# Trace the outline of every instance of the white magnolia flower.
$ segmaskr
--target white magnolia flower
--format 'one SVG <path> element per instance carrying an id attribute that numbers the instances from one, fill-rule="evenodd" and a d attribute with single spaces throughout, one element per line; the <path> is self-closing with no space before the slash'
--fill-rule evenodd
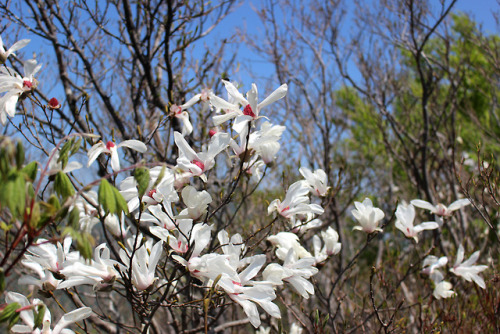
<path id="1" fill-rule="evenodd" d="M 198 94 L 192 97 L 192 98 L 182 105 L 178 105 L 174 104 L 170 106 L 170 111 L 174 117 L 180 119 L 183 123 L 182 131 L 182 135 L 185 136 L 191 134 L 193 130 L 193 127 L 190 121 L 189 117 L 189 113 L 184 111 L 189 108 L 199 101 L 202 95 L 203 94 Z"/>
<path id="2" fill-rule="evenodd" d="M 37 63 L 35 59 L 24 62 L 24 77 L 16 73 L 13 69 L 7 68 L 0 68 L 0 93 L 5 92 L 5 93 L 0 99 L 0 122 L 5 126 L 8 114 L 11 118 L 15 115 L 15 111 L 18 100 L 23 94 L 28 94 L 34 90 L 39 82 L 33 76 L 41 69 L 41 65 Z"/>
<path id="3" fill-rule="evenodd" d="M 469 199 L 460 199 L 452 203 L 447 207 L 441 203 L 434 205 L 426 201 L 417 199 L 411 201 L 411 205 L 412 204 L 417 207 L 429 210 L 432 213 L 442 217 L 448 217 L 454 213 L 452 212 L 470 204 Z"/>
<path id="4" fill-rule="evenodd" d="M 191 173 L 191 175 L 198 176 L 205 182 L 207 181 L 206 175 L 204 173 L 215 166 L 215 157 L 229 145 L 230 137 L 228 133 L 217 133 L 212 137 L 207 150 L 199 153 L 195 152 L 180 133 L 174 132 L 174 139 L 179 151 L 179 156 L 177 160 L 178 167 L 183 170 Z"/>
<path id="5" fill-rule="evenodd" d="M 464 258 L 464 249 L 462 245 L 460 245 L 458 250 L 457 257 L 456 261 L 454 265 L 450 270 L 452 273 L 463 278 L 468 281 L 473 281 L 479 286 L 483 289 L 487 288 L 483 279 L 479 274 L 481 272 L 487 269 L 489 267 L 486 265 L 474 265 L 479 257 L 480 253 L 481 252 L 477 251 L 472 254 L 469 259 L 463 262 Z"/>
<path id="6" fill-rule="evenodd" d="M 300 243 L 298 236 L 296 234 L 289 232 L 279 232 L 278 234 L 269 236 L 267 239 L 270 242 L 275 246 L 277 246 L 276 253 L 277 257 L 281 259 L 281 260 L 285 260 L 291 248 L 297 259 L 298 258 L 307 258 L 312 256 Z"/>
<path id="7" fill-rule="evenodd" d="M 199 192 L 194 187 L 187 185 L 182 191 L 182 199 L 187 208 L 181 211 L 177 218 L 189 218 L 195 220 L 206 214 L 208 205 L 212 202 L 212 198 L 208 192 L 204 190 Z"/>
<path id="8" fill-rule="evenodd" d="M 258 118 L 261 109 L 266 106 L 279 100 L 285 96 L 288 88 L 286 84 L 282 85 L 261 102 L 258 104 L 258 93 L 256 84 L 252 84 L 252 89 L 247 93 L 247 97 L 246 99 L 230 81 L 222 80 L 230 97 L 235 103 L 228 102 L 213 94 L 210 95 L 210 100 L 213 106 L 226 111 L 226 114 L 214 116 L 213 121 L 216 126 L 236 117 L 234 129 L 238 132 L 250 121 Z M 240 105 L 243 106 L 244 110 L 240 111 Z"/>
<path id="9" fill-rule="evenodd" d="M 437 256 L 429 255 L 424 259 L 422 273 L 429 276 L 436 284 L 443 279 L 442 273 L 437 269 L 443 267 L 447 264 L 448 260 L 448 258 L 444 256 L 440 258 L 435 257 Z"/>
<path id="10" fill-rule="evenodd" d="M 456 295 L 456 293 L 452 290 L 453 286 L 452 284 L 446 281 L 442 281 L 438 283 L 437 283 L 433 292 L 433 296 L 437 299 L 443 299 L 452 297 Z"/>
<path id="11" fill-rule="evenodd" d="M 305 167 L 300 167 L 299 171 L 305 179 L 313 191 L 311 192 L 317 196 L 326 196 L 327 192 L 330 187 L 327 186 L 328 181 L 326 173 L 322 169 L 318 169 L 313 172 L 309 169 Z"/>
<path id="12" fill-rule="evenodd" d="M 81 285 L 93 285 L 95 290 L 105 289 L 111 286 L 119 274 L 115 267 L 120 264 L 116 261 L 110 258 L 110 251 L 105 243 L 103 243 L 94 249 L 94 258 L 89 262 L 82 258 L 61 270 L 61 274 L 65 276 L 65 280 L 59 284 L 58 289 L 63 289 Z"/>
<path id="13" fill-rule="evenodd" d="M 120 251 L 120 256 L 122 260 L 127 266 L 131 265 L 132 269 L 132 275 L 131 280 L 133 285 L 140 291 L 150 288 L 158 278 L 155 275 L 156 267 L 162 254 L 163 246 L 163 241 L 159 240 L 152 248 L 147 248 L 148 244 L 144 244 L 134 253 L 134 257 L 130 260 L 129 256 L 122 248 Z"/>
<path id="14" fill-rule="evenodd" d="M 20 317 L 24 324 L 25 325 L 17 324 L 10 329 L 14 333 L 50 334 L 74 334 L 73 330 L 65 329 L 71 324 L 88 318 L 92 313 L 92 309 L 89 307 L 83 307 L 67 313 L 60 318 L 53 329 L 51 329 L 51 313 L 46 307 L 42 322 L 42 328 L 35 328 L 35 320 L 33 308 L 39 305 L 43 305 L 43 302 L 35 298 L 31 304 L 26 297 L 18 293 L 12 292 L 8 292 L 6 295 L 6 302 L 10 304 L 16 302 L 20 304 L 22 309 L 20 312 Z M 31 305 L 34 307 L 29 307 Z"/>
<path id="15" fill-rule="evenodd" d="M 2 39 L 0 35 L 0 65 L 6 62 L 7 58 L 16 51 L 26 46 L 30 41 L 29 39 L 23 39 L 16 42 L 8 49 L 6 51 Z"/>
<path id="16" fill-rule="evenodd" d="M 417 234 L 425 230 L 430 230 L 439 228 L 438 223 L 434 222 L 425 222 L 415 226 L 413 224 L 415 217 L 415 209 L 412 204 L 408 204 L 404 203 L 399 204 L 395 213 L 397 219 L 395 225 L 396 228 L 403 232 L 404 235 L 408 238 L 413 238 L 418 244 L 418 239 Z"/>
<path id="17" fill-rule="evenodd" d="M 378 226 L 379 222 L 383 219 L 385 215 L 382 210 L 373 206 L 372 202 L 369 198 L 365 198 L 365 199 L 362 203 L 358 202 L 354 202 L 356 209 L 353 209 L 351 212 L 361 225 L 353 227 L 353 230 L 359 230 L 363 231 L 367 233 L 372 233 L 376 231 L 382 231 L 382 229 Z"/>
<path id="18" fill-rule="evenodd" d="M 316 263 L 319 263 L 325 260 L 330 256 L 335 255 L 339 253 L 341 249 L 341 243 L 338 242 L 339 236 L 337 232 L 332 227 L 328 227 L 327 231 L 322 231 L 321 233 L 324 245 L 321 249 L 321 241 L 318 235 L 313 235 L 313 244 L 315 257 L 316 259 Z"/>
<path id="19" fill-rule="evenodd" d="M 293 249 L 290 249 L 282 266 L 276 263 L 272 263 L 266 267 L 263 273 L 264 280 L 271 282 L 275 285 L 282 285 L 284 280 L 292 285 L 292 286 L 303 298 L 308 299 L 310 295 L 314 295 L 314 287 L 312 283 L 308 281 L 309 278 L 317 273 L 318 269 L 315 267 L 316 259 L 312 257 L 303 258 L 298 261 Z"/>
<path id="20" fill-rule="evenodd" d="M 121 147 L 127 147 L 142 153 L 146 152 L 147 148 L 143 142 L 136 140 L 126 140 L 118 144 L 109 141 L 105 144 L 101 141 L 94 145 L 87 153 L 88 157 L 88 161 L 87 165 L 88 167 L 96 160 L 99 155 L 103 153 L 110 154 L 111 158 L 111 167 L 114 172 L 120 171 L 120 163 L 118 154 L 117 149 Z"/>
<path id="21" fill-rule="evenodd" d="M 292 219 L 298 214 L 305 215 L 309 213 L 322 214 L 324 211 L 322 207 L 316 204 L 308 204 L 309 200 L 308 194 L 310 189 L 307 183 L 302 180 L 294 183 L 290 186 L 286 194 L 285 200 L 282 202 L 278 199 L 273 200 L 268 207 L 268 214 L 270 214 L 274 211 L 276 211 L 285 218 Z"/>

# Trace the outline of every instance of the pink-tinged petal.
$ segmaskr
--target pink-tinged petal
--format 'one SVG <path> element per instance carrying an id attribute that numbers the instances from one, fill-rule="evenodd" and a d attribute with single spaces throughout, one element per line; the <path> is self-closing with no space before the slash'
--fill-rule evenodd
<path id="1" fill-rule="evenodd" d="M 413 205 L 420 208 L 428 210 L 432 212 L 438 211 L 437 210 L 437 208 L 435 206 L 428 202 L 423 200 L 417 199 L 416 199 L 409 202 Z"/>
<path id="2" fill-rule="evenodd" d="M 240 276 L 241 283 L 244 284 L 257 275 L 257 274 L 260 270 L 264 264 L 266 260 L 266 256 L 262 254 L 263 255 L 257 255 L 253 257 L 252 258 L 252 262 L 241 272 L 239 276 Z"/>
<path id="3" fill-rule="evenodd" d="M 33 333 L 33 328 L 25 325 L 15 325 L 11 328 L 11 332 L 14 333 Z"/>
<path id="4" fill-rule="evenodd" d="M 215 126 L 217 126 L 225 122 L 238 116 L 239 115 L 241 115 L 241 112 L 239 110 L 235 111 L 234 110 L 225 114 L 213 116 L 212 119 Z"/>
<path id="5" fill-rule="evenodd" d="M 89 150 L 87 154 L 88 156 L 88 160 L 87 167 L 88 167 L 96 160 L 99 155 L 105 151 L 107 151 L 103 143 L 101 141 L 96 144 Z"/>
<path id="6" fill-rule="evenodd" d="M 457 254 L 457 258 L 454 267 L 455 265 L 455 267 L 459 265 L 463 262 L 464 256 L 464 249 L 462 244 L 460 244 Z"/>
<path id="7" fill-rule="evenodd" d="M 240 297 L 236 295 L 230 295 L 230 297 L 243 307 L 243 309 L 245 313 L 249 319 L 251 324 L 256 328 L 260 327 L 261 322 L 259 314 L 257 308 L 256 304 L 248 300 L 245 300 L 237 297 Z"/>
<path id="8" fill-rule="evenodd" d="M 111 167 L 114 172 L 118 172 L 120 169 L 120 164 L 119 157 L 116 146 L 110 148 L 111 154 Z"/>
<path id="9" fill-rule="evenodd" d="M 178 132 L 174 132 L 174 140 L 179 150 L 181 155 L 185 156 L 189 161 L 198 160 L 199 160 L 199 158 L 195 152 L 189 145 L 182 135 L 182 134 Z"/>
<path id="10" fill-rule="evenodd" d="M 143 153 L 147 151 L 147 146 L 142 142 L 138 140 L 126 140 L 117 145 L 117 147 L 127 147 L 136 151 Z"/>
<path id="11" fill-rule="evenodd" d="M 454 211 L 459 209 L 463 207 L 471 204 L 469 200 L 470 199 L 460 199 L 450 204 L 448 208 L 449 211 Z"/>
<path id="12" fill-rule="evenodd" d="M 149 258 L 148 267 L 148 273 L 153 274 L 154 274 L 157 265 L 159 260 L 162 254 L 163 246 L 163 241 L 161 240 L 154 245 Z"/>
<path id="13" fill-rule="evenodd" d="M 192 106 L 200 100 L 201 94 L 196 94 L 189 100 L 180 107 L 184 110 Z"/>
<path id="14" fill-rule="evenodd" d="M 11 54 L 16 51 L 26 46 L 30 41 L 30 39 L 24 39 L 20 40 L 15 43 L 8 49 L 8 53 Z"/>
<path id="15" fill-rule="evenodd" d="M 52 334 L 60 334 L 64 328 L 73 323 L 80 321 L 89 317 L 92 313 L 92 309 L 89 307 L 83 307 L 66 314 L 62 317 L 52 331 Z"/>
<path id="16" fill-rule="evenodd" d="M 255 113 L 255 117 L 259 116 L 258 115 L 259 110 L 258 109 L 258 92 L 257 87 L 254 82 L 253 84 L 252 82 L 252 87 L 250 91 L 248 92 L 247 93 L 248 104 L 249 104 L 251 108 L 253 113 Z"/>
<path id="17" fill-rule="evenodd" d="M 286 96 L 288 87 L 287 84 L 283 84 L 260 103 L 258 105 L 258 109 L 262 109 L 264 107 L 281 99 L 285 96 Z"/>
<path id="18" fill-rule="evenodd" d="M 231 111 L 235 111 L 241 114 L 242 113 L 238 105 L 233 104 L 211 93 L 210 98 L 210 102 L 215 108 L 220 109 L 224 111 L 230 110 Z"/>
<path id="19" fill-rule="evenodd" d="M 32 60 L 27 60 L 24 64 L 24 69 L 25 77 L 29 78 L 31 80 L 34 75 L 41 69 L 42 65 L 37 63 L 35 59 L 30 59 Z"/>
<path id="20" fill-rule="evenodd" d="M 14 117 L 15 116 L 16 106 L 18 101 L 19 95 L 16 91 L 11 91 L 2 97 L 3 106 L 0 106 L 0 111 L 3 108 L 10 117 Z"/>
<path id="21" fill-rule="evenodd" d="M 235 99 L 237 101 L 244 106 L 248 104 L 250 104 L 249 103 L 234 85 L 230 82 L 226 80 L 222 80 L 229 95 Z"/>

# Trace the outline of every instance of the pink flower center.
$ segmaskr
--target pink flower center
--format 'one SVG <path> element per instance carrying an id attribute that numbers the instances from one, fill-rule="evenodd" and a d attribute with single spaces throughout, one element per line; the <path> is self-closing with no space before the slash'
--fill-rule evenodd
<path id="1" fill-rule="evenodd" d="M 183 109 L 179 106 L 174 104 L 170 107 L 170 111 L 176 115 L 177 115 L 181 114 L 182 110 Z"/>
<path id="2" fill-rule="evenodd" d="M 148 192 L 147 196 L 151 198 L 153 198 L 153 196 L 157 191 L 156 189 L 152 189 Z"/>
<path id="3" fill-rule="evenodd" d="M 281 209 L 281 213 L 283 213 L 289 210 L 291 208 L 288 206 L 286 207 L 282 210 Z"/>
<path id="4" fill-rule="evenodd" d="M 209 136 L 212 137 L 218 132 L 214 129 L 211 129 L 209 132 Z"/>
<path id="5" fill-rule="evenodd" d="M 197 160 L 194 160 L 190 162 L 194 164 L 197 166 L 203 171 L 205 167 L 203 162 Z"/>
<path id="6" fill-rule="evenodd" d="M 27 80 L 24 80 L 23 83 L 23 89 L 27 90 L 31 90 L 33 85 L 31 81 Z"/>
<path id="7" fill-rule="evenodd" d="M 113 142 L 112 141 L 108 141 L 106 145 L 106 148 L 109 150 L 117 145 Z"/>
<path id="8" fill-rule="evenodd" d="M 238 286 L 242 286 L 242 284 L 240 282 L 232 281 L 233 284 Z"/>
<path id="9" fill-rule="evenodd" d="M 249 103 L 244 109 L 243 114 L 246 115 L 253 117 L 251 118 L 256 118 L 256 116 L 252 109 L 252 108 Z"/>

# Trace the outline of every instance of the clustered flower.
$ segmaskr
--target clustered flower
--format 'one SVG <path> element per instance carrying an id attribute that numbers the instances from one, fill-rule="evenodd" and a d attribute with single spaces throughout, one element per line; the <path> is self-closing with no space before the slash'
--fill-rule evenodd
<path id="1" fill-rule="evenodd" d="M 324 212 L 322 199 L 329 194 L 328 177 L 324 170 L 301 167 L 299 171 L 303 178 L 291 184 L 282 198 L 275 199 L 268 205 L 268 215 L 288 229 L 266 237 L 275 251 L 267 257 L 263 254 L 250 255 L 244 237 L 237 233 L 230 237 L 228 231 L 217 227 L 218 247 L 213 248 L 216 227 L 210 224 L 211 206 L 215 196 L 203 187 L 216 166 L 221 153 L 226 152 L 233 162 L 241 161 L 242 171 L 257 183 L 267 168 L 275 161 L 285 127 L 266 120 L 257 125 L 262 109 L 286 96 L 288 87 L 284 83 L 260 103 L 256 84 L 244 97 L 233 83 L 223 80 L 228 96 L 227 100 L 218 97 L 212 91 L 204 90 L 183 104 L 169 106 L 171 115 L 183 122 L 182 133 L 174 131 L 174 140 L 178 153 L 175 166 L 148 168 L 149 181 L 144 184 L 145 191 L 139 192 L 139 182 L 131 175 L 119 183 L 120 194 L 126 202 L 130 215 L 106 213 L 99 202 L 99 195 L 94 190 L 86 189 L 72 197 L 72 209 L 78 209 L 80 230 L 90 234 L 101 221 L 122 246 L 114 257 L 106 242 L 96 246 L 91 259 L 86 259 L 77 251 L 72 250 L 73 239 L 68 236 L 61 240 L 38 239 L 28 249 L 21 263 L 32 275 L 24 275 L 18 283 L 36 286 L 44 293 L 86 285 L 97 291 L 108 290 L 116 286 L 116 281 L 129 281 L 136 294 L 145 296 L 159 286 L 162 279 L 158 267 L 171 259 L 201 282 L 202 287 L 222 291 L 235 303 L 241 306 L 252 325 L 257 328 L 261 323 L 259 307 L 273 318 L 281 318 L 281 312 L 275 301 L 277 289 L 288 285 L 300 296 L 307 299 L 316 292 L 310 278 L 319 272 L 318 266 L 340 252 L 342 247 L 338 232 L 319 218 Z M 440 228 L 442 220 L 448 218 L 457 210 L 470 203 L 462 198 L 448 207 L 419 200 L 399 204 L 395 212 L 395 227 L 417 244 L 422 232 Z M 0 122 L 6 124 L 6 115 L 14 117 L 17 101 L 34 91 L 37 85 L 34 75 L 41 69 L 34 59 L 25 62 L 24 77 L 7 67 L 0 68 L 0 92 L 5 93 L 0 99 Z M 42 328 L 35 328 L 33 309 L 44 304 L 39 300 L 29 301 L 19 293 L 8 292 L 6 303 L 18 303 L 24 325 L 15 325 L 11 331 L 18 333 L 71 333 L 64 327 L 91 316 L 92 309 L 85 307 L 66 313 L 51 330 L 50 312 L 45 313 Z M 352 228 L 372 235 L 383 232 L 385 213 L 366 197 L 362 202 L 355 201 L 351 212 L 358 224 Z M 111 169 L 115 174 L 121 170 L 119 148 L 125 147 L 143 154 L 147 152 L 147 145 L 138 140 L 130 139 L 119 143 L 98 141 L 88 151 L 87 168 L 102 154 L 108 155 Z M 186 137 L 194 131 L 187 111 L 197 103 L 201 103 L 203 110 L 216 110 L 212 120 L 217 130 L 211 131 L 208 143 L 200 149 L 190 145 Z M 447 265 L 449 259 L 430 255 L 424 260 L 422 272 L 430 277 L 435 286 L 433 296 L 437 299 L 452 297 L 455 293 L 439 269 Z M 485 282 L 479 274 L 488 266 L 475 264 L 479 257 L 479 250 L 464 262 L 464 247 L 460 245 L 455 263 L 450 272 L 485 289 Z M 59 149 L 53 149 L 47 164 L 46 175 L 71 172 L 83 166 L 78 161 L 61 164 Z M 416 215 L 415 207 L 426 209 L 440 218 L 439 222 L 424 222 L 414 226 Z M 6 51 L 0 38 L 0 62 L 4 63 L 9 55 L 27 44 L 27 40 L 19 41 Z M 322 232 L 312 235 L 313 254 L 302 241 L 302 235 L 313 229 Z M 55 98 L 48 101 L 49 108 L 56 109 L 62 107 Z M 142 233 L 129 220 L 134 217 L 142 228 Z M 299 334 L 303 329 L 295 325 L 292 330 Z M 190 182 L 197 177 L 204 182 Z"/>

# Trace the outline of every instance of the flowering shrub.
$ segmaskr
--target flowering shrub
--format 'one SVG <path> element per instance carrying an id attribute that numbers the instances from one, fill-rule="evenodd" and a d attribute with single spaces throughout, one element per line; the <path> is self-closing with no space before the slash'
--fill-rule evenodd
<path id="1" fill-rule="evenodd" d="M 26 161 L 23 145 L 7 137 L 1 137 L 0 176 L 0 213 L 3 235 L 0 284 L 4 298 L 0 319 L 14 333 L 71 333 L 70 326 L 81 332 L 117 332 L 119 327 L 129 332 L 210 331 L 250 324 L 261 333 L 268 327 L 281 328 L 284 324 L 293 332 L 300 332 L 300 326 L 320 332 L 334 323 L 339 308 L 348 313 L 355 307 L 351 301 L 342 302 L 350 293 L 345 282 L 356 275 L 363 263 L 369 263 L 372 268 L 368 290 L 373 313 L 385 329 L 389 328 L 403 302 L 390 314 L 382 313 L 375 287 L 375 278 L 388 290 L 380 265 L 389 251 L 382 251 L 375 262 L 363 258 L 375 240 L 394 239 L 407 250 L 392 256 L 402 267 L 407 265 L 403 257 L 414 251 L 418 258 L 401 277 L 394 277 L 393 290 L 401 289 L 409 300 L 425 299 L 424 303 L 451 298 L 474 285 L 486 290 L 487 265 L 474 265 L 478 261 L 485 263 L 477 250 L 464 262 L 465 250 L 458 238 L 449 243 L 446 226 L 460 210 L 468 210 L 469 199 L 459 199 L 447 207 L 415 199 L 384 211 L 367 198 L 360 202 L 353 200 L 353 209 L 343 213 L 352 223 L 349 231 L 337 231 L 323 216 L 335 194 L 324 170 L 296 166 L 297 177 L 287 186 L 279 187 L 280 196 L 259 208 L 259 225 L 249 228 L 235 223 L 246 218 L 234 219 L 240 213 L 237 198 L 245 201 L 258 191 L 268 191 L 262 181 L 280 153 L 280 141 L 286 126 L 275 124 L 262 108 L 270 109 L 286 97 L 288 86 L 284 83 L 259 104 L 256 84 L 243 96 L 234 82 L 222 80 L 229 98 L 225 99 L 208 90 L 200 92 L 183 104 L 169 106 L 170 117 L 182 121 L 182 130 L 173 132 L 172 163 L 150 159 L 150 142 L 133 138 L 116 143 L 111 132 L 106 139 L 92 133 L 70 132 L 52 148 L 46 162 Z M 35 90 L 44 90 L 35 77 L 41 67 L 34 59 L 24 62 L 25 76 L 3 64 L 0 73 L 0 121 L 4 124 L 15 115 L 17 103 L 30 98 L 34 104 L 33 114 L 45 109 L 34 95 Z M 206 136 L 197 133 L 190 121 L 190 113 L 197 104 L 204 113 L 210 113 L 213 126 L 218 127 Z M 355 234 L 363 243 L 349 245 L 352 256 L 347 264 L 332 271 L 331 264 L 337 263 L 345 245 L 340 235 Z M 432 212 L 436 221 L 413 225 L 418 215 L 415 206 Z M 0 40 L 1 60 L 27 44 L 25 40 L 17 42 L 6 53 Z M 52 325 L 49 305 L 64 314 Z M 88 182 L 82 181 L 94 172 L 97 165 L 103 176 Z M 409 282 L 417 282 L 423 291 L 408 291 Z M 338 310 L 334 311 L 330 297 L 338 293 Z M 302 312 L 293 303 L 317 306 Z M 60 102 L 51 99 L 47 108 L 60 108 Z M 75 160 L 86 154 L 86 167 Z M 301 324 L 285 320 L 293 314 Z M 446 267 L 456 255 L 456 263 L 445 272 Z M 193 132 L 200 141 L 195 143 L 190 136 Z M 388 302 L 391 293 L 387 293 L 381 303 Z M 132 156 L 135 164 L 123 163 Z"/>

